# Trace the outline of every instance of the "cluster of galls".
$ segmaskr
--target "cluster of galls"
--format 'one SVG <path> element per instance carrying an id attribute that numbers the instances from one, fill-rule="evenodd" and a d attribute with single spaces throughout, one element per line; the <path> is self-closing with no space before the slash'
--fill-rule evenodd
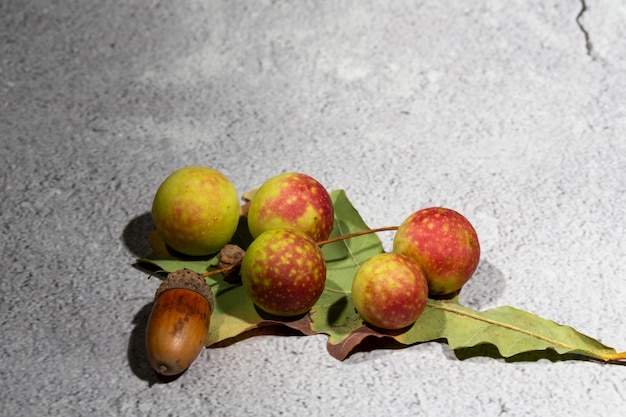
<path id="1" fill-rule="evenodd" d="M 318 300 L 324 290 L 326 279 L 326 265 L 320 246 L 329 237 L 334 225 L 334 208 L 328 191 L 316 180 L 305 174 L 292 172 L 278 175 L 266 181 L 253 195 L 247 215 L 247 222 L 253 241 L 244 254 L 240 270 L 242 286 L 257 308 L 276 316 L 295 316 L 307 313 Z M 480 249 L 475 230 L 465 217 L 455 211 L 444 208 L 427 208 L 413 213 L 398 228 L 394 239 L 393 252 L 376 255 L 360 265 L 353 280 L 352 297 L 356 310 L 369 325 L 384 329 L 400 329 L 410 325 L 423 313 L 428 297 L 440 297 L 457 292 L 473 274 L 479 261 Z M 232 183 L 218 171 L 203 167 L 190 166 L 174 171 L 160 186 L 153 201 L 152 214 L 156 230 L 170 248 L 185 255 L 200 256 L 216 253 L 232 239 L 239 221 L 240 211 L 238 194 Z M 162 312 L 154 312 L 159 304 L 155 303 L 148 325 L 147 338 L 148 355 L 155 370 L 163 375 L 182 372 L 195 358 L 199 351 L 181 361 L 176 350 L 171 349 L 171 358 L 154 360 L 150 350 L 168 351 L 163 346 L 198 345 L 198 340 L 205 342 L 209 326 L 198 326 L 199 331 L 193 336 L 174 327 L 194 320 L 161 319 L 161 325 L 173 327 L 168 331 L 155 331 L 150 323 L 157 314 L 162 317 Z M 212 306 L 208 303 L 200 304 L 204 310 L 195 317 L 208 323 Z M 178 340 L 185 336 L 190 340 Z"/>
<path id="2" fill-rule="evenodd" d="M 401 223 L 394 238 L 392 253 L 383 253 L 370 258 L 360 266 L 353 280 L 352 295 L 356 309 L 367 322 L 382 329 L 401 329 L 410 325 L 421 315 L 426 306 L 427 298 L 445 298 L 456 294 L 471 277 L 476 269 L 480 258 L 480 247 L 476 232 L 468 220 L 455 210 L 439 207 L 432 207 L 416 211 Z"/>

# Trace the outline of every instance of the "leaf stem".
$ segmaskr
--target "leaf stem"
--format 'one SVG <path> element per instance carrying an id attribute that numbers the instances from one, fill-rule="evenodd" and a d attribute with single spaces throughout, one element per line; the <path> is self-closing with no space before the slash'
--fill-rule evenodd
<path id="1" fill-rule="evenodd" d="M 619 353 L 608 355 L 602 358 L 607 361 L 612 361 L 616 362 L 623 363 L 626 361 L 626 352 L 621 352 Z"/>

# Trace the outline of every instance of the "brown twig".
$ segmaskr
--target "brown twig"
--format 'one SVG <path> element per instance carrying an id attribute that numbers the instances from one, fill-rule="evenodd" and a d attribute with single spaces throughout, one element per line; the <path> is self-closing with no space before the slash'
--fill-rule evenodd
<path id="1" fill-rule="evenodd" d="M 398 226 L 391 226 L 385 227 L 365 230 L 344 235 L 339 236 L 318 242 L 317 243 L 319 247 L 335 242 L 352 238 L 364 235 L 386 231 L 393 231 L 398 229 Z M 231 270 L 241 265 L 242 259 L 241 259 L 234 263 L 221 268 L 210 271 L 205 272 L 200 275 L 203 277 L 207 277 L 230 271 Z"/>
<path id="2" fill-rule="evenodd" d="M 322 241 L 318 242 L 318 244 L 321 248 L 321 246 L 339 241 L 348 239 L 368 234 L 381 232 L 386 231 L 393 231 L 398 229 L 398 226 L 391 226 L 385 227 L 365 230 L 335 237 Z"/>

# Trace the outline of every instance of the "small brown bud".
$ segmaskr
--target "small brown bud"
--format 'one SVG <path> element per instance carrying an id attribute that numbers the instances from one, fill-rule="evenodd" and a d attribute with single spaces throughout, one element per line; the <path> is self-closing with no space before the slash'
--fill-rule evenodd
<path id="1" fill-rule="evenodd" d="M 242 282 L 239 274 L 241 262 L 245 253 L 243 249 L 236 245 L 228 244 L 218 253 L 218 268 L 223 269 L 221 268 L 233 267 L 223 272 L 223 275 L 226 282 L 233 284 Z"/>

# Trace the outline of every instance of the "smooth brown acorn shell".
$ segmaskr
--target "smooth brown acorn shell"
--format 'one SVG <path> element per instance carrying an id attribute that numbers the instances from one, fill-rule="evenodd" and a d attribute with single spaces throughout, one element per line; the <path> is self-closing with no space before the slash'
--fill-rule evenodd
<path id="1" fill-rule="evenodd" d="M 213 307 L 213 296 L 210 288 L 202 276 L 190 270 L 183 270 L 169 274 L 156 291 L 154 304 L 146 327 L 146 349 L 148 360 L 155 371 L 160 374 L 168 376 L 177 375 L 186 370 L 197 357 L 206 344 Z"/>

